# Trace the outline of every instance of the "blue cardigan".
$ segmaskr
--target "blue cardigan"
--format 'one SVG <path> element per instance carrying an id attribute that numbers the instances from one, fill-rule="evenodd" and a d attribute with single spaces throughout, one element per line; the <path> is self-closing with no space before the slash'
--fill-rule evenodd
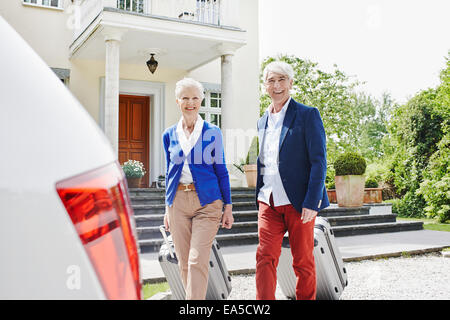
<path id="1" fill-rule="evenodd" d="M 176 131 L 177 123 L 165 130 L 163 134 L 163 142 L 166 158 L 166 205 L 172 206 L 179 182 L 185 158 L 187 160 L 201 205 L 204 206 L 220 198 L 226 204 L 231 204 L 231 194 L 228 170 L 227 171 L 225 160 L 222 134 L 220 128 L 205 121 L 204 122 L 201 135 L 189 154 L 184 156 Z"/>

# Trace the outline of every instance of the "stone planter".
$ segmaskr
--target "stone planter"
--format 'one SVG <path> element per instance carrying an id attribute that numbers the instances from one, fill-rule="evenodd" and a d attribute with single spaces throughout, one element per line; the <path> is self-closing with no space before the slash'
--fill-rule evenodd
<path id="1" fill-rule="evenodd" d="M 339 207 L 359 207 L 363 206 L 364 200 L 364 195 L 365 175 L 346 175 L 344 176 L 335 176 L 336 195 L 337 201 Z"/>
<path id="2" fill-rule="evenodd" d="M 364 203 L 382 203 L 382 188 L 365 188 L 364 191 Z"/>
<path id="3" fill-rule="evenodd" d="M 247 184 L 248 187 L 252 188 L 256 187 L 257 175 L 257 165 L 255 164 L 250 164 L 248 165 L 244 165 L 244 171 L 246 176 Z"/>
<path id="4" fill-rule="evenodd" d="M 334 189 L 331 189 L 327 190 L 327 192 L 328 198 L 330 203 L 337 203 L 336 192 L 336 190 Z"/>
<path id="5" fill-rule="evenodd" d="M 141 184 L 142 178 L 143 177 L 136 178 L 132 178 L 128 177 L 126 178 L 127 180 L 128 188 L 139 188 Z"/>

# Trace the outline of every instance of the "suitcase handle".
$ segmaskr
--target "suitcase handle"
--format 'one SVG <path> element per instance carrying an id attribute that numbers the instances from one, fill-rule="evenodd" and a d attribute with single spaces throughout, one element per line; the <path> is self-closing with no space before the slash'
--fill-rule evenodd
<path id="1" fill-rule="evenodd" d="M 165 227 L 166 226 L 162 225 L 159 227 L 161 234 L 162 232 L 163 238 L 166 244 L 170 254 L 171 258 L 175 258 L 174 253 L 170 244 L 166 233 Z"/>

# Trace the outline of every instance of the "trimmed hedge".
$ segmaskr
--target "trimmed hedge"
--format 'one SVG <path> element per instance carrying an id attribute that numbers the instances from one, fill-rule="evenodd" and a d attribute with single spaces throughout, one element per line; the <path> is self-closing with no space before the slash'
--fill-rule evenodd
<path id="1" fill-rule="evenodd" d="M 359 153 L 353 152 L 347 152 L 337 157 L 334 163 L 335 173 L 336 176 L 351 175 L 364 175 L 367 165 L 365 160 Z"/>

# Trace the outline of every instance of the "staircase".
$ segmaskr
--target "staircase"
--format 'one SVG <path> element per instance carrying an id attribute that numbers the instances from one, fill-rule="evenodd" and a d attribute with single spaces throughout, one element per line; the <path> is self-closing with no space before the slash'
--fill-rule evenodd
<path id="1" fill-rule="evenodd" d="M 376 208 L 377 213 L 368 214 L 372 207 L 366 205 L 358 208 L 341 208 L 333 205 L 323 210 L 318 215 L 328 218 L 336 237 L 392 232 L 419 230 L 423 229 L 423 222 L 397 222 L 395 214 L 390 213 L 390 208 L 386 206 L 389 210 L 383 210 L 381 206 Z M 163 224 L 163 220 L 165 209 L 165 189 L 129 189 L 136 222 L 138 241 L 142 253 L 157 252 L 162 244 L 162 237 L 158 227 Z M 252 244 L 258 244 L 257 225 L 257 212 L 255 204 L 254 189 L 246 188 L 232 188 L 232 195 L 234 223 L 232 229 L 225 229 L 219 228 L 216 238 L 221 246 Z"/>

